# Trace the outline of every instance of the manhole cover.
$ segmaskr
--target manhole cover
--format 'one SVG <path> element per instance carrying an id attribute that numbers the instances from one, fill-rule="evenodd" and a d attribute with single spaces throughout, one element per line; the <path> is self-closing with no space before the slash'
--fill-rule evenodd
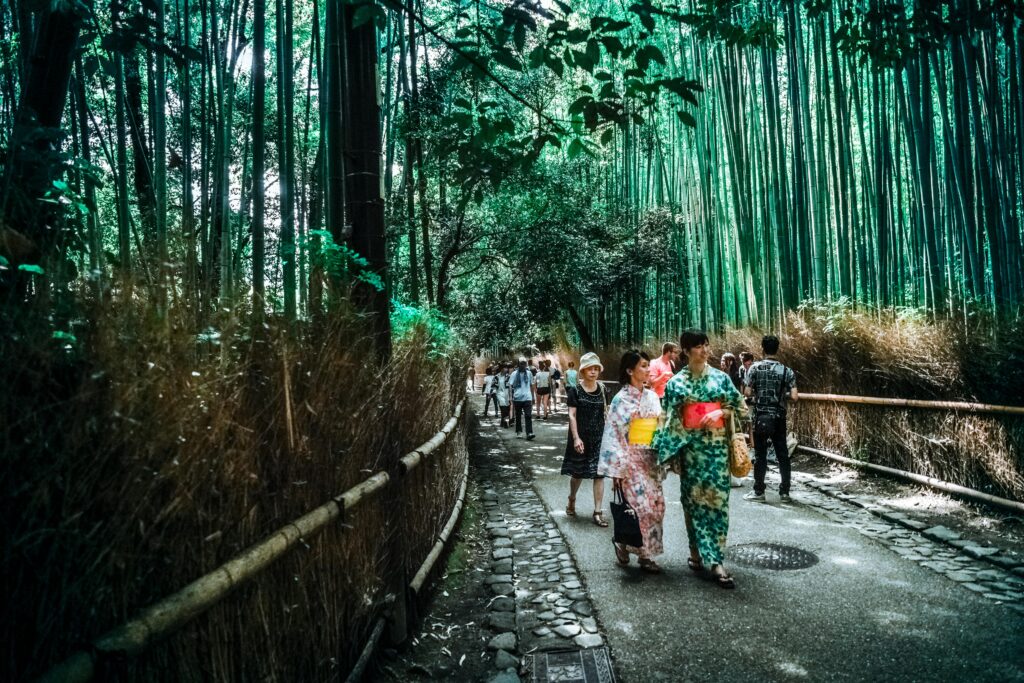
<path id="1" fill-rule="evenodd" d="M 607 647 L 602 646 L 588 649 L 543 652 L 527 655 L 527 666 L 531 673 L 527 679 L 534 683 L 616 683 Z"/>
<path id="2" fill-rule="evenodd" d="M 806 568 L 812 566 L 818 562 L 817 556 L 810 552 L 792 546 L 770 543 L 752 543 L 730 547 L 728 551 L 729 558 L 739 564 L 750 567 L 778 570 L 786 570 Z"/>

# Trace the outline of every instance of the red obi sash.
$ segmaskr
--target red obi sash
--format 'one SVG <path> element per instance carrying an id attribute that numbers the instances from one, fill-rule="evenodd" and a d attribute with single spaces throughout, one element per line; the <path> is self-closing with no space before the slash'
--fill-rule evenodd
<path id="1" fill-rule="evenodd" d="M 722 409 L 721 403 L 715 402 L 704 402 L 702 403 L 695 403 L 685 404 L 682 409 L 683 426 L 687 429 L 701 429 L 701 421 L 706 414 Z M 720 417 L 708 425 L 709 428 L 719 429 L 724 428 L 724 417 Z"/>

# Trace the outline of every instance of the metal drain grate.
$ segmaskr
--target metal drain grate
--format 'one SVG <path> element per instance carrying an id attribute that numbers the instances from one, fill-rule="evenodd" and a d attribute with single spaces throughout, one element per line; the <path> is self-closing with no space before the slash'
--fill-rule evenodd
<path id="1" fill-rule="evenodd" d="M 796 547 L 771 543 L 752 543 L 735 546 L 728 549 L 728 555 L 730 559 L 738 564 L 750 567 L 778 570 L 788 570 L 805 568 L 815 565 L 818 561 L 818 557 L 810 552 Z"/>
<path id="2" fill-rule="evenodd" d="M 590 649 L 543 652 L 527 655 L 527 667 L 530 671 L 530 675 L 523 679 L 536 683 L 616 683 L 607 647 L 602 646 Z"/>

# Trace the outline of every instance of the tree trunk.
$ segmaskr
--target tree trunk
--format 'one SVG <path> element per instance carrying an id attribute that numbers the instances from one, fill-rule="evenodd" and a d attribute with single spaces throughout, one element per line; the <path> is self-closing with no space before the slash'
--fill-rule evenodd
<path id="1" fill-rule="evenodd" d="M 347 4 L 343 9 L 345 45 L 344 49 L 346 80 L 344 149 L 328 149 L 328 155 L 343 153 L 348 163 L 345 169 L 346 207 L 352 222 L 351 247 L 369 262 L 368 268 L 380 278 L 380 289 L 359 280 L 355 287 L 356 303 L 369 315 L 376 353 L 382 362 L 390 357 L 391 348 L 389 295 L 386 290 L 387 272 L 384 203 L 381 193 L 381 160 L 382 148 L 378 83 L 376 29 L 372 22 L 353 28 L 356 7 Z"/>

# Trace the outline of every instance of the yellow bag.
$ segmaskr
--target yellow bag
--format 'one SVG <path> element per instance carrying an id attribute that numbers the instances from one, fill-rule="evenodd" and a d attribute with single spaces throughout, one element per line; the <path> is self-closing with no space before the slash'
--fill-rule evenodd
<path id="1" fill-rule="evenodd" d="M 750 456 L 745 434 L 735 429 L 735 418 L 733 415 L 728 422 L 729 440 L 729 466 L 730 474 L 735 477 L 740 478 L 746 477 L 752 469 L 752 462 Z"/>
<path id="2" fill-rule="evenodd" d="M 632 445 L 650 445 L 652 441 L 654 433 L 658 425 L 658 417 L 653 417 L 645 418 L 633 417 L 630 422 L 628 436 L 628 442 Z"/>

